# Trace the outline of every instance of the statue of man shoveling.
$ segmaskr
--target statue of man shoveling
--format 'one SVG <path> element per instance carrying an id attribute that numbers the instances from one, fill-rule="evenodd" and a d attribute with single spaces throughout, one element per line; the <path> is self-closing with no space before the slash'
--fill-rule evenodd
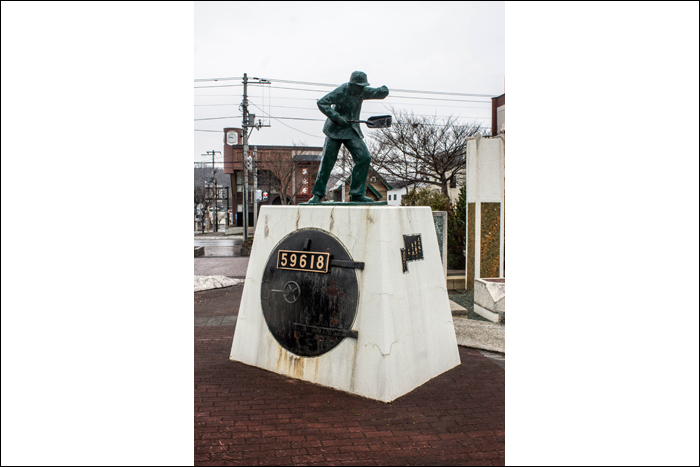
<path id="1" fill-rule="evenodd" d="M 359 121 L 363 99 L 384 99 L 389 95 L 388 87 L 370 88 L 367 79 L 367 75 L 360 71 L 356 71 L 351 74 L 350 81 L 340 86 L 317 101 L 320 111 L 328 117 L 323 128 L 326 139 L 324 144 L 321 165 L 312 191 L 313 197 L 306 204 L 320 204 L 325 194 L 326 186 L 331 172 L 336 162 L 338 153 L 341 145 L 345 145 L 352 157 L 354 162 L 351 179 L 350 193 L 350 202 L 373 203 L 372 199 L 365 196 L 366 182 L 371 158 L 366 145 L 363 140 L 363 135 L 359 123 L 365 123 L 371 128 L 387 127 L 391 125 L 391 116 L 370 117 L 366 122 Z"/>

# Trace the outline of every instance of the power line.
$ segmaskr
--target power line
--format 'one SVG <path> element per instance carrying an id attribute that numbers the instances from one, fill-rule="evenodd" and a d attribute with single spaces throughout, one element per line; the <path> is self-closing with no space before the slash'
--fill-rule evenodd
<path id="1" fill-rule="evenodd" d="M 316 102 L 319 99 L 312 98 L 288 97 L 284 96 L 275 96 L 274 99 L 293 100 L 307 100 Z M 489 101 L 456 100 L 446 99 L 437 99 L 441 100 L 457 102 L 470 102 L 482 104 L 486 105 L 491 106 L 491 102 Z M 232 95 L 199 95 L 195 94 L 194 97 L 217 97 L 238 98 L 238 96 Z M 387 97 L 394 98 L 400 98 L 415 99 L 415 97 L 409 96 L 393 96 L 391 95 Z M 373 103 L 371 99 L 365 102 L 365 103 L 369 104 Z M 429 104 L 411 104 L 414 105 L 431 105 Z M 462 106 L 455 106 L 458 107 L 464 107 Z M 261 97 L 259 96 L 253 96 L 256 97 Z"/>
<path id="2" fill-rule="evenodd" d="M 390 94 L 387 98 L 390 99 L 408 99 L 431 100 L 436 101 L 459 102 L 465 102 L 490 104 L 492 103 L 488 101 L 454 99 L 433 98 L 429 97 L 403 96 L 394 96 Z M 268 86 L 271 88 L 279 89 L 294 90 L 308 92 L 327 92 L 324 90 L 317 90 L 309 89 L 293 88 L 274 86 Z M 209 86 L 212 87 L 224 87 L 222 86 Z M 196 90 L 199 87 L 195 87 Z"/>
<path id="3" fill-rule="evenodd" d="M 277 119 L 296 120 L 320 121 L 325 121 L 325 120 L 305 118 L 285 117 L 275 117 L 271 116 L 263 111 L 268 117 Z M 238 118 L 242 118 L 239 116 L 229 116 L 225 117 L 220 117 L 206 118 L 194 119 L 194 121 L 210 120 L 227 119 Z M 256 107 L 262 111 L 257 105 L 253 104 Z"/>
<path id="4" fill-rule="evenodd" d="M 456 102 L 486 103 L 491 104 L 491 102 L 485 101 L 473 100 L 451 99 L 434 98 L 426 97 L 404 96 L 395 96 L 390 94 L 386 99 L 409 99 L 430 100 Z M 275 86 L 270 86 L 271 88 L 280 89 L 294 90 L 310 92 L 327 92 L 324 90 L 315 90 L 296 88 L 291 88 Z"/>
<path id="5" fill-rule="evenodd" d="M 220 117 L 204 118 L 194 119 L 194 121 L 214 120 L 224 119 L 239 118 L 241 117 L 239 116 L 232 116 L 230 117 Z"/>
<path id="6" fill-rule="evenodd" d="M 440 98 L 411 96 L 391 95 L 387 97 L 393 101 L 402 99 L 475 103 L 491 106 L 491 101 Z M 273 119 L 287 127 L 296 131 L 315 138 L 323 138 L 303 131 L 286 124 L 281 120 L 317 121 L 322 123 L 326 119 L 273 116 L 255 104 L 249 102 L 269 118 Z M 482 97 L 491 97 L 491 95 L 464 93 L 457 93 L 434 91 L 425 91 L 394 89 L 394 91 L 421 94 L 448 95 Z M 492 117 L 456 116 L 444 116 L 416 114 L 416 116 L 441 118 L 470 119 L 488 121 Z M 276 79 L 271 81 L 294 84 L 338 87 L 336 84 L 308 82 Z M 491 109 L 471 106 L 455 106 L 435 104 L 427 104 L 413 103 L 414 106 L 422 106 L 464 108 L 470 108 L 486 110 Z M 306 89 L 291 87 L 266 85 L 271 88 L 310 92 L 327 92 L 326 90 Z M 231 119 L 237 119 L 241 116 L 225 116 L 193 119 L 199 121 Z M 242 78 L 209 78 L 207 79 L 196 79 L 195 82 L 236 80 Z M 230 85 L 195 86 L 195 89 L 206 88 L 243 86 L 243 84 L 234 84 Z M 271 106 L 269 107 L 308 110 L 318 110 L 314 108 L 286 106 Z M 313 98 L 305 98 L 283 97 L 279 96 L 274 99 L 304 100 L 317 101 Z M 237 106 L 236 102 L 229 104 L 203 104 L 194 106 Z M 194 97 L 238 97 L 229 95 L 200 95 Z M 220 133 L 221 130 L 211 130 L 195 129 L 195 131 Z M 368 100 L 367 105 L 382 105 Z M 437 124 L 423 124 L 430 126 L 448 126 Z M 407 104 L 394 102 L 398 106 L 406 106 Z M 364 109 L 362 113 L 367 113 L 368 109 Z M 263 83 L 247 83 L 249 84 L 261 84 Z"/>
<path id="7" fill-rule="evenodd" d="M 239 80 L 240 80 L 244 79 L 241 77 L 234 77 L 230 78 L 216 78 L 198 79 L 194 79 L 195 82 L 217 81 Z"/>
<path id="8" fill-rule="evenodd" d="M 457 105 L 438 104 L 416 103 L 410 103 L 411 106 L 439 107 L 442 108 L 470 108 L 486 110 L 490 111 L 491 102 L 477 102 L 477 103 L 489 105 L 486 107 L 481 107 Z M 291 100 L 300 100 L 317 102 L 317 99 L 311 98 L 305 98 L 283 97 L 279 96 L 274 99 Z M 232 103 L 230 104 L 201 104 L 199 105 L 195 104 L 195 106 L 236 106 L 240 103 Z M 384 105 L 380 102 L 371 100 L 363 102 L 363 107 L 371 105 Z M 223 97 L 238 98 L 238 96 L 222 95 L 211 96 L 195 95 L 195 97 Z M 306 109 L 306 107 L 285 107 L 288 108 L 293 108 Z M 309 109 L 318 110 L 314 107 Z M 283 107 L 281 106 L 271 106 L 274 107 Z M 407 105 L 405 104 L 396 104 L 399 105 Z"/>
<path id="9" fill-rule="evenodd" d="M 276 96 L 275 99 L 297 100 L 307 100 L 316 101 L 319 99 L 311 98 L 302 98 L 288 97 Z M 199 95 L 195 94 L 194 97 L 222 97 L 235 98 L 239 98 L 239 96 L 231 95 Z M 256 97 L 260 97 L 258 96 L 253 96 Z"/>
<path id="10" fill-rule="evenodd" d="M 274 86 L 270 85 L 270 88 L 280 89 L 295 90 L 303 91 L 308 92 L 318 92 L 327 93 L 327 90 L 306 89 L 300 88 L 295 88 L 278 86 Z"/>
<path id="11" fill-rule="evenodd" d="M 415 116 L 427 117 L 448 118 L 450 117 L 455 118 L 463 118 L 486 119 L 490 119 L 491 117 L 490 115 L 485 117 L 472 116 L 468 116 L 440 115 L 415 114 Z M 285 108 L 305 110 L 314 111 L 318 112 L 320 110 L 317 108 L 300 107 L 286 106 L 278 106 L 272 105 L 269 107 L 280 108 Z M 374 113 L 374 111 L 370 111 L 364 108 L 363 107 L 362 113 Z M 482 110 L 487 110 L 486 108 Z M 282 116 L 278 118 L 283 118 Z M 386 109 L 386 106 L 383 107 Z M 389 109 L 386 110 L 389 111 Z"/>
<path id="12" fill-rule="evenodd" d="M 270 105 L 267 107 L 278 108 L 294 109 L 314 111 L 318 112 L 319 110 L 316 106 L 312 107 L 281 106 L 279 105 Z M 486 108 L 471 106 L 438 106 L 441 107 L 468 108 L 475 109 L 488 110 L 490 113 L 491 109 L 490 108 Z M 239 104 L 234 103 L 229 104 L 196 104 L 193 106 L 235 106 Z M 369 105 L 383 105 L 379 102 L 364 101 L 363 104 L 363 108 Z M 436 107 L 435 105 L 429 104 L 412 104 L 416 105 Z"/>
<path id="13" fill-rule="evenodd" d="M 434 104 L 410 103 L 411 106 L 421 106 L 434 107 L 457 108 L 470 108 L 486 110 L 491 111 L 491 102 L 479 102 L 479 103 L 488 105 L 488 107 L 480 107 L 470 106 L 456 105 Z M 380 102 L 367 101 L 366 104 L 371 104 L 382 105 Z M 400 105 L 408 105 L 406 104 L 397 104 Z"/>
<path id="14" fill-rule="evenodd" d="M 230 87 L 235 87 L 244 86 L 241 84 L 235 84 L 231 85 L 226 85 L 208 86 L 195 86 L 194 89 L 211 88 Z"/>
<path id="15" fill-rule="evenodd" d="M 457 96 L 472 97 L 482 97 L 491 98 L 495 96 L 489 94 L 463 93 L 448 92 L 438 91 L 426 91 L 392 88 L 392 91 L 401 92 L 424 94 L 451 95 Z M 273 79 L 271 77 L 270 81 L 274 82 L 278 82 L 291 84 L 312 85 L 335 87 L 339 86 L 338 84 L 320 83 L 297 81 Z"/>
<path id="16" fill-rule="evenodd" d="M 194 94 L 194 97 L 224 97 L 235 98 L 239 98 L 239 96 L 231 95 L 232 94 L 223 95 L 219 95 L 201 94 Z"/>
<path id="17" fill-rule="evenodd" d="M 469 97 L 482 97 L 491 98 L 496 96 L 489 94 L 463 93 L 436 91 L 426 91 L 392 88 L 393 91 L 401 92 L 425 94 L 450 95 Z M 339 84 L 321 83 L 279 79 L 269 78 L 267 81 L 291 84 L 309 85 L 333 87 L 341 86 Z M 225 80 L 242 79 L 240 78 L 211 78 L 213 79 L 199 80 L 195 79 L 195 82 L 204 81 L 214 81 Z M 285 89 L 295 89 L 293 88 L 282 88 Z"/>
<path id="18" fill-rule="evenodd" d="M 288 125 L 281 121 L 277 118 L 271 116 L 262 109 L 255 104 L 254 105 L 251 101 L 251 104 L 265 114 L 270 118 L 277 120 L 282 124 L 287 127 L 294 130 L 309 136 L 321 139 L 323 139 L 323 137 L 318 137 L 320 136 L 310 134 L 298 129 Z"/>
<path id="19" fill-rule="evenodd" d="M 294 97 L 280 96 L 275 96 L 275 99 L 294 100 L 305 100 L 316 101 L 319 99 L 313 98 Z M 239 96 L 227 94 L 228 95 L 209 95 L 195 94 L 194 97 L 218 97 L 235 98 L 239 98 Z M 454 100 L 446 99 L 446 101 L 465 102 L 471 102 L 483 104 L 490 106 L 492 102 L 488 101 L 482 101 L 460 100 Z M 402 96 L 393 96 L 391 95 L 387 97 L 400 98 Z M 410 96 L 404 96 L 410 99 L 415 98 Z M 373 103 L 370 99 L 367 103 Z M 259 97 L 258 95 L 253 97 Z M 418 104 L 412 104 L 415 105 L 420 105 Z"/>
<path id="20" fill-rule="evenodd" d="M 285 117 L 279 116 L 275 117 L 268 114 L 263 111 L 269 118 L 273 118 L 277 120 L 290 120 L 313 121 L 318 121 L 322 122 L 327 119 L 300 118 L 296 117 Z M 240 118 L 240 116 L 231 116 L 229 117 L 219 117 L 199 119 L 195 119 L 195 121 L 207 120 L 228 119 Z M 452 116 L 452 118 L 459 119 L 459 118 L 466 119 L 474 119 L 489 120 L 489 117 L 481 117 L 459 116 L 456 117 Z M 417 116 L 432 117 L 432 115 L 414 115 Z M 441 118 L 448 118 L 451 116 L 435 116 Z M 253 105 L 262 111 L 259 107 L 251 102 L 252 106 Z"/>
<path id="21" fill-rule="evenodd" d="M 314 121 L 325 121 L 325 119 L 302 118 L 296 117 L 288 117 L 278 116 L 274 117 L 270 115 L 263 111 L 268 117 L 280 120 L 291 120 Z M 484 117 L 462 116 L 434 116 L 440 118 L 463 118 L 488 120 L 491 117 Z M 228 116 L 226 117 L 218 117 L 208 118 L 194 119 L 194 121 L 211 120 L 229 119 L 240 118 L 240 116 Z M 433 117 L 433 115 L 427 115 L 417 114 L 414 116 Z M 262 111 L 258 106 L 250 102 L 254 106 Z"/>
<path id="22" fill-rule="evenodd" d="M 439 101 L 458 102 L 483 103 L 490 104 L 492 102 L 484 101 L 471 100 L 449 99 L 436 98 L 424 97 L 402 96 L 394 96 L 390 95 L 386 97 L 389 98 L 408 99 L 431 100 Z"/>
<path id="23" fill-rule="evenodd" d="M 271 118 L 275 118 L 289 120 L 297 120 L 316 121 L 325 121 L 325 119 L 316 119 L 306 118 L 286 117 L 274 117 L 267 115 Z"/>

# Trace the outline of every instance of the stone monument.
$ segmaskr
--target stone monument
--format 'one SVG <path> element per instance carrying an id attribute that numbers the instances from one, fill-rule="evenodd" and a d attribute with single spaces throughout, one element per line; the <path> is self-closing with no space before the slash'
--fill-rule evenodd
<path id="1" fill-rule="evenodd" d="M 389 403 L 461 363 L 447 293 L 445 277 L 430 207 L 381 206 L 364 196 L 369 158 L 357 121 L 363 98 L 383 98 L 389 93 L 386 87 L 369 89 L 365 73 L 354 71 L 349 82 L 319 100 L 319 107 L 329 118 L 323 129 L 327 136 L 321 168 L 309 203 L 296 206 L 263 206 L 260 211 L 244 287 L 230 359 L 288 376 Z M 349 203 L 321 203 L 326 183 L 341 144 L 345 144 L 355 159 Z"/>
<path id="2" fill-rule="evenodd" d="M 262 206 L 256 229 L 230 359 L 296 378 L 316 383 L 385 402 L 392 401 L 460 363 L 456 339 L 432 215 L 429 207 L 295 206 Z"/>

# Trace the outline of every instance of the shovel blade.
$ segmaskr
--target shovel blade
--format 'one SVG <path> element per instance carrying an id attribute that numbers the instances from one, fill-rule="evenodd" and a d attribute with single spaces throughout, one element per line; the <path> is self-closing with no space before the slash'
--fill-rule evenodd
<path id="1" fill-rule="evenodd" d="M 367 119 L 366 124 L 368 128 L 387 128 L 391 126 L 392 122 L 392 115 L 383 115 L 381 116 L 372 116 Z"/>

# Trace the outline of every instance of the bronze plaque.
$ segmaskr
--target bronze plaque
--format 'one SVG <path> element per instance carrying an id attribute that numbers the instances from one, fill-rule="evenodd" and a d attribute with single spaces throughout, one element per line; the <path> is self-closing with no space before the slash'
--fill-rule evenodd
<path id="1" fill-rule="evenodd" d="M 404 273 L 408 272 L 407 262 L 410 261 L 420 260 L 424 259 L 422 245 L 421 234 L 415 235 L 404 235 L 404 246 L 406 247 L 401 249 L 402 268 Z"/>
<path id="2" fill-rule="evenodd" d="M 277 268 L 290 270 L 311 272 L 324 273 L 328 273 L 330 254 L 322 252 L 296 251 L 291 250 L 279 250 L 277 258 Z"/>

